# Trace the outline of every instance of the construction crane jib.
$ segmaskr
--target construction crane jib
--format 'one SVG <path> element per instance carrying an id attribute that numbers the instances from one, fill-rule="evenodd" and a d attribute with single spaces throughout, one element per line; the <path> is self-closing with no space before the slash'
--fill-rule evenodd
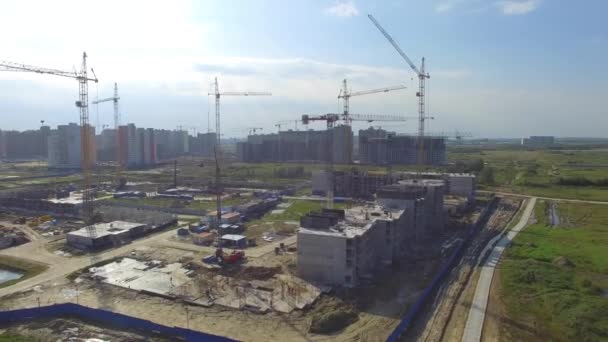
<path id="1" fill-rule="evenodd" d="M 5 71 L 18 71 L 52 75 L 76 79 L 79 84 L 79 99 L 75 103 L 80 111 L 81 151 L 81 164 L 83 175 L 83 181 L 82 212 L 84 221 L 88 224 L 93 223 L 94 217 L 94 210 L 93 205 L 94 195 L 91 186 L 91 181 L 90 170 L 92 166 L 92 140 L 91 142 L 92 128 L 89 124 L 88 83 L 90 81 L 99 82 L 92 67 L 91 69 L 94 78 L 88 77 L 87 60 L 87 54 L 83 51 L 81 69 L 79 72 L 75 71 L 66 71 L 39 67 L 10 62 L 0 61 L 0 70 Z M 95 234 L 93 230 L 90 234 Z"/>
<path id="2" fill-rule="evenodd" d="M 358 96 L 379 93 L 384 93 L 396 90 L 406 89 L 405 85 L 401 85 L 383 88 L 361 91 L 355 92 L 351 92 L 348 88 L 347 79 L 343 79 L 343 87 L 338 95 L 338 99 L 343 99 L 343 119 L 346 125 L 351 125 L 352 121 L 349 116 L 350 108 L 350 97 L 354 96 Z"/>
<path id="3" fill-rule="evenodd" d="M 308 125 L 312 121 L 326 121 L 328 140 L 328 158 L 326 166 L 327 182 L 327 208 L 333 208 L 334 196 L 334 147 L 333 149 L 334 143 L 333 130 L 334 124 L 342 118 L 343 118 L 343 114 L 331 113 L 320 115 L 312 115 L 306 114 L 302 116 L 301 120 L 304 125 Z M 349 114 L 349 120 L 354 121 L 364 121 L 368 122 L 381 121 L 391 121 L 404 122 L 411 118 L 411 117 L 396 115 L 384 115 L 362 114 Z"/>
<path id="4" fill-rule="evenodd" d="M 419 123 L 418 127 L 419 147 L 419 163 L 423 163 L 422 159 L 424 154 L 422 146 L 424 139 L 425 121 L 427 118 L 425 115 L 425 80 L 431 77 L 429 74 L 425 72 L 425 57 L 422 58 L 420 69 L 418 69 L 405 53 L 401 49 L 394 40 L 383 28 L 375 18 L 370 13 L 368 17 L 377 28 L 384 36 L 400 55 L 409 65 L 411 69 L 415 72 L 419 80 L 419 89 L 416 95 L 419 99 L 418 104 L 418 116 Z"/>

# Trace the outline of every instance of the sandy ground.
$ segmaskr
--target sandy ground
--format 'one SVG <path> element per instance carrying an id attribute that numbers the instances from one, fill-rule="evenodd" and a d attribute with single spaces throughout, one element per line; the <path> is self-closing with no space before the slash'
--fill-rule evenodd
<path id="1" fill-rule="evenodd" d="M 371 295 L 379 298 L 360 313 L 359 320 L 340 333 L 328 336 L 307 334 L 310 318 L 305 311 L 296 310 L 290 314 L 269 313 L 264 315 L 230 309 L 216 305 L 210 308 L 188 305 L 172 300 L 144 294 L 129 290 L 91 281 L 87 281 L 77 284 L 65 280 L 48 283 L 37 289 L 4 297 L 0 303 L 2 309 L 43 305 L 66 302 L 73 302 L 92 307 L 98 307 L 149 320 L 166 325 L 185 327 L 246 341 L 266 341 L 270 340 L 285 341 L 333 340 L 342 341 L 374 341 L 385 340 L 397 323 L 402 315 L 436 271 L 438 264 L 412 265 L 398 272 L 392 277 L 382 280 L 383 287 L 375 288 Z M 416 282 L 411 281 L 413 276 L 422 275 Z"/>

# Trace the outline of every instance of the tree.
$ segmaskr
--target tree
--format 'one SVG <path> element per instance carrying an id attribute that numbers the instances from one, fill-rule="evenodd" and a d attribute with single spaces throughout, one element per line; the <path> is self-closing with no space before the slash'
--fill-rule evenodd
<path id="1" fill-rule="evenodd" d="M 482 169 L 479 175 L 479 179 L 481 183 L 491 185 L 495 183 L 494 173 L 494 169 L 491 167 L 486 167 Z"/>

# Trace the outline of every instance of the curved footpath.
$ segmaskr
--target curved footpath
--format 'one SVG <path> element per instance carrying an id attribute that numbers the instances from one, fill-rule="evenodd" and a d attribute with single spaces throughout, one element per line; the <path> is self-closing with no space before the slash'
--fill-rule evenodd
<path id="1" fill-rule="evenodd" d="M 490 241 L 481 253 L 478 260 L 478 265 L 485 256 L 487 251 L 491 249 L 491 254 L 486 258 L 482 265 L 473 300 L 471 304 L 462 339 L 463 342 L 480 342 L 483 328 L 490 289 L 495 268 L 505 248 L 509 246 L 511 242 L 520 231 L 525 228 L 534 208 L 537 198 L 533 196 L 528 202 L 518 223 L 504 235 L 500 235 Z M 492 245 L 499 239 L 495 246 Z"/>

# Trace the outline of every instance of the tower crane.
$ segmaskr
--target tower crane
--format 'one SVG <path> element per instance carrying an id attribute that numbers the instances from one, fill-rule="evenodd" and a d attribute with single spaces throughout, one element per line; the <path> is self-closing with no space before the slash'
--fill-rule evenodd
<path id="1" fill-rule="evenodd" d="M 223 96 L 271 96 L 271 92 L 220 92 L 217 76 L 214 81 L 214 92 L 207 94 L 215 96 L 215 113 L 216 135 L 216 142 L 214 150 L 216 165 L 216 198 L 217 220 L 217 225 L 221 224 L 221 193 L 222 193 L 220 181 L 220 171 L 221 169 L 219 164 L 222 158 L 221 143 L 220 118 L 220 98 Z"/>
<path id="2" fill-rule="evenodd" d="M 249 130 L 249 135 L 256 134 L 257 131 L 262 131 L 263 129 L 264 128 L 252 127 L 247 129 Z"/>
<path id="3" fill-rule="evenodd" d="M 384 88 L 368 90 L 364 91 L 352 92 L 348 89 L 347 83 L 347 79 L 343 79 L 343 87 L 340 91 L 339 96 L 338 94 L 338 99 L 343 99 L 343 109 L 344 107 L 343 115 L 343 119 L 346 125 L 350 125 L 351 121 L 349 117 L 349 103 L 350 97 L 354 96 L 358 96 L 379 93 L 384 92 L 384 93 L 395 90 L 406 89 L 406 87 L 402 85 Z"/>
<path id="4" fill-rule="evenodd" d="M 339 121 L 343 116 L 343 114 L 329 113 L 321 115 L 310 115 L 306 114 L 302 115 L 301 122 L 306 125 L 312 121 L 325 121 L 326 123 L 329 140 L 329 150 L 328 160 L 326 164 L 326 170 L 328 183 L 327 192 L 327 208 L 333 208 L 334 194 L 334 148 L 333 129 L 335 122 Z M 362 114 L 349 114 L 349 120 L 354 121 L 364 121 L 368 122 L 381 121 L 391 121 L 404 122 L 412 117 L 384 115 Z"/>
<path id="5" fill-rule="evenodd" d="M 418 69 L 405 53 L 402 50 L 388 33 L 387 33 L 373 16 L 369 13 L 368 17 L 377 28 L 384 36 L 417 75 L 419 82 L 419 89 L 416 95 L 419 99 L 418 104 L 418 140 L 419 138 L 418 147 L 418 160 L 419 164 L 424 164 L 423 157 L 424 159 L 424 146 L 423 148 L 424 140 L 425 120 L 429 118 L 425 114 L 425 80 L 430 78 L 430 75 L 425 70 L 425 57 L 422 58 L 420 69 Z"/>
<path id="6" fill-rule="evenodd" d="M 275 125 L 276 128 L 277 126 L 280 131 L 280 127 L 286 124 L 290 124 L 292 123 L 294 124 L 294 128 L 297 132 L 298 128 L 298 122 L 301 120 L 284 120 L 277 122 Z"/>
<path id="7" fill-rule="evenodd" d="M 93 69 L 91 67 L 92 78 L 88 76 L 87 63 L 86 65 L 87 54 L 83 51 L 81 68 L 79 72 L 75 71 L 67 71 L 33 66 L 10 62 L 0 61 L 0 70 L 5 71 L 11 71 L 30 72 L 42 74 L 46 74 L 70 78 L 77 80 L 79 85 L 79 98 L 75 103 L 80 111 L 81 153 L 81 164 L 83 175 L 82 215 L 85 222 L 91 228 L 88 232 L 91 237 L 95 237 L 96 233 L 94 228 L 90 226 L 94 220 L 94 209 L 93 205 L 94 195 L 91 186 L 91 178 L 90 171 L 92 164 L 92 151 L 93 143 L 91 140 L 91 134 L 93 130 L 89 123 L 88 90 L 88 81 L 99 82 Z"/>
<path id="8" fill-rule="evenodd" d="M 119 133 L 119 128 L 121 119 L 119 109 L 119 101 L 120 97 L 118 95 L 117 83 L 114 83 L 114 96 L 112 97 L 102 99 L 93 101 L 92 104 L 96 104 L 113 101 L 114 111 L 114 126 L 116 139 L 116 171 L 115 180 L 117 189 L 122 188 L 126 182 L 126 180 L 122 178 L 122 169 L 123 167 L 121 159 L 121 141 Z"/>

